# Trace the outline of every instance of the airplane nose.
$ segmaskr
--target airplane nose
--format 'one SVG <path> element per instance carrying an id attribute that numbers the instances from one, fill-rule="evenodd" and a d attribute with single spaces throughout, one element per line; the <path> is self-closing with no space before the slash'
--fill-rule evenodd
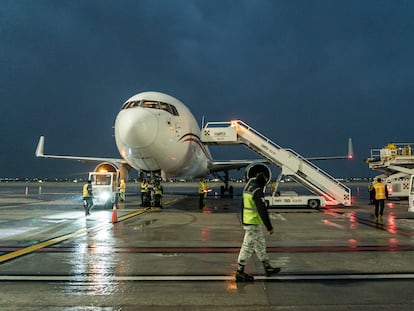
<path id="1" fill-rule="evenodd" d="M 130 148 L 143 148 L 152 144 L 157 135 L 157 130 L 158 126 L 156 117 L 149 111 L 139 107 L 127 109 L 120 112 L 116 118 L 115 129 L 121 142 Z"/>

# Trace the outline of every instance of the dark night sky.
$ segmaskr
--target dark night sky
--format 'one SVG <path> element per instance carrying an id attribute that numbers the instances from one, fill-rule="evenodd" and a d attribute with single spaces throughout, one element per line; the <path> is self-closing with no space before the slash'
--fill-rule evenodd
<path id="1" fill-rule="evenodd" d="M 346 154 L 348 136 L 353 138 L 355 157 L 353 161 L 324 162 L 321 166 L 336 177 L 376 176 L 364 162 L 371 149 L 385 146 L 388 142 L 412 142 L 414 99 L 414 1 L 382 0 L 331 1 L 289 0 L 284 1 L 246 0 L 237 1 L 219 0 L 135 0 L 131 1 L 79 0 L 1 0 L 0 11 L 0 166 L 0 177 L 51 177 L 84 174 L 95 166 L 68 161 L 35 158 L 34 151 L 40 134 L 46 136 L 45 153 L 113 157 L 119 157 L 114 141 L 112 128 L 116 115 L 124 101 L 136 93 L 151 90 L 165 92 L 183 101 L 200 121 L 204 114 L 207 121 L 227 121 L 234 118 L 241 119 L 283 147 L 290 147 L 304 156 L 330 156 Z M 212 148 L 214 157 L 220 160 L 254 158 L 258 157 L 243 147 Z"/>

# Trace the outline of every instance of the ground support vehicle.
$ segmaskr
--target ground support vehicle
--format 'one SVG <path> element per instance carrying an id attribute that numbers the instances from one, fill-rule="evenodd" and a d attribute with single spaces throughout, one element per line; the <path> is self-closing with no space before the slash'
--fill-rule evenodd
<path id="1" fill-rule="evenodd" d="M 315 209 L 326 206 L 326 202 L 324 196 L 310 195 L 300 195 L 294 191 L 275 191 L 271 196 L 265 196 L 265 202 L 269 208 L 282 207 L 307 207 Z"/>
<path id="2" fill-rule="evenodd" d="M 93 196 L 94 205 L 100 206 L 104 206 L 110 208 L 116 203 L 118 194 L 118 188 L 119 176 L 118 172 L 89 172 L 89 180 L 91 180 Z"/>
<path id="3" fill-rule="evenodd" d="M 371 156 L 365 160 L 371 170 L 372 169 L 383 173 L 375 177 L 374 181 L 379 177 L 386 183 L 390 199 L 406 199 L 409 195 L 409 187 L 410 177 L 412 173 L 411 171 L 414 167 L 414 143 L 391 143 L 382 148 L 371 149 Z"/>

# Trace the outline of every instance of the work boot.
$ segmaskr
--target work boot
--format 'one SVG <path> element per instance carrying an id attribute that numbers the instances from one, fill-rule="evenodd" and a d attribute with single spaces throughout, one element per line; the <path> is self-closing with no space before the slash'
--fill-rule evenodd
<path id="1" fill-rule="evenodd" d="M 281 268 L 277 267 L 273 267 L 269 266 L 265 268 L 265 273 L 267 277 L 274 275 L 280 272 L 281 270 Z"/>
<path id="2" fill-rule="evenodd" d="M 379 222 L 382 222 L 383 220 L 383 216 L 381 214 L 378 219 L 379 219 Z"/>
<path id="3" fill-rule="evenodd" d="M 265 271 L 265 275 L 268 277 L 276 274 L 280 272 L 281 270 L 281 268 L 275 267 L 270 266 L 269 263 L 265 262 L 263 264 Z"/>
<path id="4" fill-rule="evenodd" d="M 254 277 L 248 274 L 243 271 L 237 271 L 236 276 L 236 281 L 239 282 L 250 282 L 254 281 Z"/>

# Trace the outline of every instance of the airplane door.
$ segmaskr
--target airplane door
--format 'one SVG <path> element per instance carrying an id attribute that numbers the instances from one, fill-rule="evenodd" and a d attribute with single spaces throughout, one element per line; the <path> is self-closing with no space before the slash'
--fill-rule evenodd
<path id="1" fill-rule="evenodd" d="M 411 175 L 410 179 L 409 196 L 409 204 L 408 211 L 410 212 L 414 212 L 414 175 Z"/>

